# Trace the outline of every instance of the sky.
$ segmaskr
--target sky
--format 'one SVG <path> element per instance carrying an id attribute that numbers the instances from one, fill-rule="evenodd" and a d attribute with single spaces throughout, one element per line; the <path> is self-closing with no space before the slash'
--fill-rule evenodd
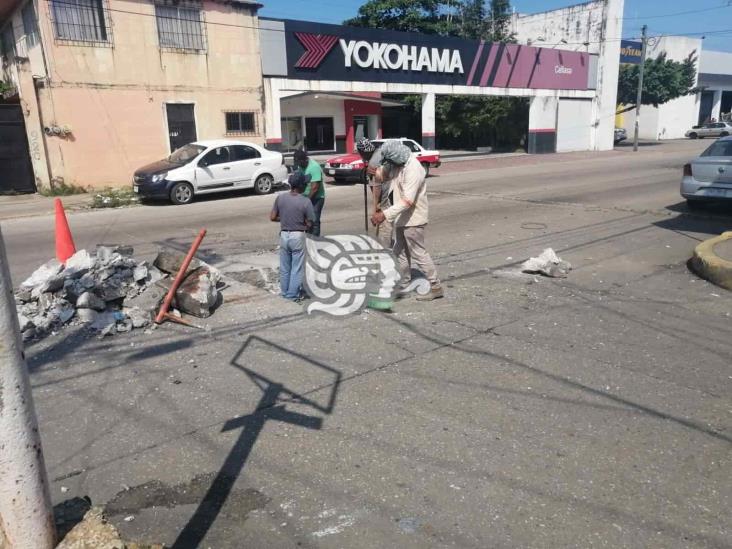
<path id="1" fill-rule="evenodd" d="M 625 16 L 623 38 L 639 37 L 642 24 L 648 25 L 649 35 L 678 34 L 687 34 L 699 38 L 705 32 L 703 49 L 707 50 L 732 52 L 732 0 L 648 0 L 625 0 Z M 332 23 L 340 23 L 356 15 L 358 8 L 366 0 L 260 0 L 265 6 L 260 13 L 263 17 L 285 18 Z M 512 0 L 512 5 L 519 13 L 535 13 L 581 3 L 581 0 Z M 730 31 L 724 33 L 718 31 Z"/>

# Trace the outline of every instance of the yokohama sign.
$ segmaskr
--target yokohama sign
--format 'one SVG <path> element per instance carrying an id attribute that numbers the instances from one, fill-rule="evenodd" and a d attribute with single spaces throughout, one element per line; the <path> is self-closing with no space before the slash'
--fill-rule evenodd
<path id="1" fill-rule="evenodd" d="M 569 90 L 589 90 L 590 72 L 596 66 L 588 53 L 510 44 L 492 43 L 432 35 L 330 25 L 288 20 L 283 22 L 287 77 L 295 79 L 428 84 L 479 87 Z M 279 51 L 264 52 L 271 57 L 283 54 Z"/>

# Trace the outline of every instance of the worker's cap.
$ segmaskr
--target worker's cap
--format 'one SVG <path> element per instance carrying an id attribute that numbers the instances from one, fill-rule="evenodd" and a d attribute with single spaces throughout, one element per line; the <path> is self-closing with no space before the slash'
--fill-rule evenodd
<path id="1" fill-rule="evenodd" d="M 375 145 L 369 139 L 365 137 L 360 137 L 356 142 L 356 150 L 360 153 L 373 153 L 375 150 Z"/>
<path id="2" fill-rule="evenodd" d="M 394 140 L 388 140 L 382 145 L 380 149 L 382 156 L 382 164 L 389 163 L 400 166 L 402 166 L 406 164 L 411 156 L 412 152 L 407 146 L 403 145 L 400 141 Z"/>
<path id="3" fill-rule="evenodd" d="M 306 187 L 311 181 L 311 175 L 298 171 L 296 171 L 289 176 L 288 181 L 291 188 L 296 189 L 302 189 Z"/>
<path id="4" fill-rule="evenodd" d="M 308 159 L 308 155 L 307 154 L 304 150 L 300 149 L 294 151 L 293 157 L 295 162 L 298 163 Z"/>

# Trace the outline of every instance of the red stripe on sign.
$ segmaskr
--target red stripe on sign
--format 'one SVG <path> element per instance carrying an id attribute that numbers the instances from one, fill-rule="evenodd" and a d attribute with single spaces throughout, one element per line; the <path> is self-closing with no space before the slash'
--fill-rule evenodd
<path id="1" fill-rule="evenodd" d="M 490 49 L 479 85 L 483 87 L 487 85 L 491 70 L 495 62 L 499 46 L 495 44 L 490 45 Z"/>
<path id="2" fill-rule="evenodd" d="M 282 143 L 283 141 L 283 139 L 279 138 L 272 138 L 270 139 L 266 139 L 266 143 L 269 144 L 275 144 Z"/>
<path id="3" fill-rule="evenodd" d="M 556 133 L 556 129 L 551 128 L 548 128 L 544 129 L 529 129 L 529 133 Z"/>
<path id="4" fill-rule="evenodd" d="M 422 135 L 424 137 L 433 137 L 436 135 L 435 132 L 423 132 Z"/>

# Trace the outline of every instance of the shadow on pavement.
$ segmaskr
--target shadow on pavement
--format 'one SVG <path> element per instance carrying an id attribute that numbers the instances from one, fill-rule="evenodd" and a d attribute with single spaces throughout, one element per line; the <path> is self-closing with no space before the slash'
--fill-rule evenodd
<path id="1" fill-rule="evenodd" d="M 250 336 L 230 362 L 233 367 L 246 374 L 251 381 L 261 389 L 262 395 L 254 411 L 248 415 L 231 419 L 224 424 L 222 432 L 240 430 L 240 434 L 195 512 L 172 545 L 172 549 L 194 548 L 199 546 L 221 511 L 246 463 L 258 438 L 267 422 L 271 420 L 287 423 L 315 430 L 322 429 L 323 418 L 286 410 L 285 405 L 289 402 L 308 406 L 323 414 L 331 414 L 334 408 L 337 394 L 342 376 L 341 372 L 313 359 L 257 336 Z M 262 344 L 276 351 L 290 355 L 334 377 L 332 382 L 300 393 L 243 365 L 244 356 L 254 343 Z M 325 389 L 330 389 L 326 404 L 322 404 L 308 396 Z"/>
<path id="2" fill-rule="evenodd" d="M 732 230 L 732 204 L 715 202 L 705 203 L 690 209 L 686 202 L 682 202 L 668 206 L 666 209 L 681 214 L 675 217 L 667 218 L 652 224 L 660 228 L 677 232 L 688 232 L 712 235 L 717 235 L 728 230 Z"/>

